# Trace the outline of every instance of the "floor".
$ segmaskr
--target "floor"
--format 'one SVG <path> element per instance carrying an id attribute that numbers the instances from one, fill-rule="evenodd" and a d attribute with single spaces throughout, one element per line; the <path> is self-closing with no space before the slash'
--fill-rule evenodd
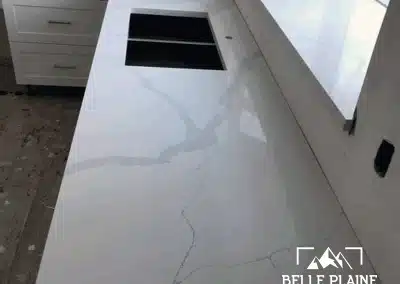
<path id="1" fill-rule="evenodd" d="M 262 0 L 262 1 L 320 83 L 324 88 L 346 120 L 352 119 L 353 115 L 377 38 L 386 10 L 389 0 L 380 1 L 372 0 L 341 0 L 337 1 L 325 0 L 308 0 L 304 1 L 290 0 L 277 1 L 273 0 Z"/>
<path id="2" fill-rule="evenodd" d="M 0 150 L 0 284 L 24 283 L 29 284 L 34 283 L 39 265 L 46 238 L 66 161 L 82 98 L 82 92 L 76 94 L 70 90 L 41 90 L 36 96 L 16 95 L 16 91 L 24 91 L 22 87 L 15 84 L 8 46 L 4 27 L 4 19 L 0 12 Z"/>

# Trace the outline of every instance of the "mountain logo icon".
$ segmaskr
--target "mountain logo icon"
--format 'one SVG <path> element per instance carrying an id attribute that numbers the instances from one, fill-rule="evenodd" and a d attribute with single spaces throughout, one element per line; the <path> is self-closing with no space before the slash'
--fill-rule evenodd
<path id="1" fill-rule="evenodd" d="M 351 266 L 347 260 L 340 251 L 336 256 L 329 247 L 325 250 L 325 251 L 320 258 L 314 257 L 314 258 L 307 268 L 309 270 L 313 270 L 324 269 L 330 266 L 337 268 L 343 268 L 347 267 L 353 270 L 352 266 Z"/>

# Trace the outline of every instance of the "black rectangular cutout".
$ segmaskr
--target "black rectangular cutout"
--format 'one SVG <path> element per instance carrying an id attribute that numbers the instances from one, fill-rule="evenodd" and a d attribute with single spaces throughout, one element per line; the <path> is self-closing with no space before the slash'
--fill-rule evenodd
<path id="1" fill-rule="evenodd" d="M 222 62 L 218 51 L 216 45 L 198 45 L 174 43 L 136 41 L 128 40 L 127 50 L 126 65 L 133 66 L 146 66 L 153 67 L 176 68 L 204 69 L 213 70 L 224 70 Z"/>
<path id="2" fill-rule="evenodd" d="M 395 146 L 386 140 L 383 140 L 377 152 L 374 163 L 375 170 L 377 174 L 381 177 L 385 177 L 388 170 L 394 154 L 395 150 Z"/>
<path id="3" fill-rule="evenodd" d="M 129 28 L 129 38 L 134 39 L 152 39 L 174 41 L 196 42 L 209 43 L 214 43 L 214 39 L 207 17 L 188 17 L 164 15 L 133 14 L 131 13 Z"/>

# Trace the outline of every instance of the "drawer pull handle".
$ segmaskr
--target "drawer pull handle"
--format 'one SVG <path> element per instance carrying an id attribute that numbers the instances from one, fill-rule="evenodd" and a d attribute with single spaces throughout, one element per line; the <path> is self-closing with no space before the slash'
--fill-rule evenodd
<path id="1" fill-rule="evenodd" d="M 54 68 L 57 69 L 70 70 L 74 70 L 78 68 L 75 66 L 64 66 L 56 64 L 55 63 Z"/>
<path id="2" fill-rule="evenodd" d="M 69 21 L 60 21 L 50 20 L 49 19 L 48 24 L 55 24 L 66 25 L 70 25 L 73 24 Z"/>

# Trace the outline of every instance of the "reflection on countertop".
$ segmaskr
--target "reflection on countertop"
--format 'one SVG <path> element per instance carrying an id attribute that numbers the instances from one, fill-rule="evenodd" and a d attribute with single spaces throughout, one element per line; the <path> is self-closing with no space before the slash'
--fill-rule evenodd
<path id="1" fill-rule="evenodd" d="M 270 0 L 261 0 L 265 5 L 305 62 L 324 88 L 340 111 L 346 119 L 351 119 L 353 115 L 375 44 L 386 10 L 386 6 L 390 0 L 377 1 L 373 0 L 306 0 L 302 1 L 294 0 L 284 0 L 280 1 Z"/>

